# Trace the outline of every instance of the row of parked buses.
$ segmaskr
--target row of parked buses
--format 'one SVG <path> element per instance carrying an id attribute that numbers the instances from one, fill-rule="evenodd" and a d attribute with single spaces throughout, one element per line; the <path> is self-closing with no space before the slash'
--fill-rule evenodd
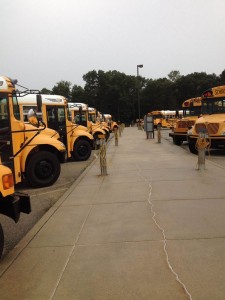
<path id="1" fill-rule="evenodd" d="M 172 128 L 172 132 L 168 135 L 173 138 L 173 143 L 176 145 L 180 145 L 184 142 L 182 141 L 187 141 L 187 134 L 188 130 L 192 127 L 199 116 L 200 116 L 201 112 L 202 102 L 202 98 L 200 97 L 195 97 L 197 98 L 193 98 L 186 100 L 182 103 L 182 107 L 183 117 L 175 122 L 173 127 Z"/>
<path id="2" fill-rule="evenodd" d="M 15 86 L 17 82 L 5 76 L 0 76 L 0 179 L 0 213 L 4 214 L 12 218 L 16 223 L 19 219 L 20 212 L 28 213 L 31 211 L 29 195 L 14 192 L 14 185 L 26 180 L 30 186 L 36 188 L 50 186 L 58 179 L 61 169 L 60 163 L 70 160 L 81 161 L 89 159 L 92 150 L 98 146 L 99 142 L 99 134 L 107 140 L 111 132 L 117 124 L 112 121 L 111 115 L 107 115 L 104 122 L 104 115 L 99 113 L 95 108 L 90 109 L 87 105 L 79 103 L 72 103 L 68 104 L 65 97 L 56 95 L 41 95 L 36 91 L 32 91 L 26 90 L 22 92 L 18 91 Z M 0 257 L 2 253 L 4 242 L 4 237 L 1 224 L 0 225 Z"/>
<path id="3" fill-rule="evenodd" d="M 174 110 L 158 110 L 154 111 L 148 112 L 150 113 L 148 114 L 153 116 L 154 128 L 156 128 L 159 126 L 163 128 L 172 128 L 178 119 L 182 118 L 183 114 L 183 111 L 181 110 L 178 111 Z"/>
<path id="4" fill-rule="evenodd" d="M 219 87 L 214 87 L 203 92 L 202 96 L 186 100 L 183 104 L 183 118 L 177 121 L 170 135 L 173 139 L 174 144 L 181 145 L 183 141 L 188 141 L 189 150 L 193 153 L 197 153 L 196 143 L 198 138 L 202 133 L 207 140 L 209 144 L 210 148 L 218 148 L 225 147 L 225 86 L 217 86 Z"/>

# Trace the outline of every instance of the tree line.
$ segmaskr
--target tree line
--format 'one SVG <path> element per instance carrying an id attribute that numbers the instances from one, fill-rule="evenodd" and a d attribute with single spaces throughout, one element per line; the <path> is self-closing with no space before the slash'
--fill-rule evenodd
<path id="1" fill-rule="evenodd" d="M 181 109 L 182 102 L 190 98 L 201 96 L 202 92 L 212 87 L 225 84 L 225 69 L 220 75 L 195 72 L 187 75 L 181 75 L 179 71 L 171 71 L 166 78 L 152 79 L 147 79 L 141 76 L 133 76 L 122 73 L 115 70 L 105 72 L 101 70 L 97 71 L 93 70 L 82 76 L 85 83 L 84 87 L 73 85 L 71 82 L 62 80 L 55 85 L 52 90 L 44 88 L 40 92 L 44 94 L 55 94 L 65 96 L 71 102 L 84 102 L 104 113 L 108 113 L 112 115 L 114 120 L 123 122 L 128 124 L 137 119 L 139 114 L 138 109 L 138 101 L 140 104 L 140 116 L 142 117 L 147 113 L 154 110 L 174 110 Z"/>

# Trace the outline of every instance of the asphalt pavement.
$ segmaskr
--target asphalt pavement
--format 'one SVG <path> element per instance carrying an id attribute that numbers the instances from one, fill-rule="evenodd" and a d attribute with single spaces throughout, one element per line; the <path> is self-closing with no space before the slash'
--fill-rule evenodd
<path id="1" fill-rule="evenodd" d="M 19 184 L 15 187 L 16 191 L 27 193 L 30 195 L 31 206 L 32 210 L 29 215 L 25 214 L 21 214 L 19 222 L 15 223 L 12 219 L 0 214 L 0 221 L 3 228 L 5 237 L 3 257 L 8 254 L 26 234 L 41 218 L 59 199 L 68 189 L 73 183 L 82 173 L 95 158 L 96 151 L 94 149 L 90 158 L 86 161 L 72 161 L 61 164 L 61 172 L 60 176 L 56 182 L 52 186 L 48 187 L 40 188 L 32 188 L 24 182 Z"/>
<path id="2" fill-rule="evenodd" d="M 100 160 L 96 159 L 91 164 L 14 249 L 5 257 L 0 266 L 0 281 L 1 299 L 83 299 L 112 299 L 119 300 L 129 299 L 178 300 L 182 299 L 209 300 L 225 300 L 225 217 L 225 189 L 224 180 L 225 170 L 218 165 L 207 160 L 204 170 L 197 170 L 197 157 L 162 139 L 160 144 L 156 139 L 146 139 L 145 133 L 134 126 L 124 129 L 116 147 L 113 139 L 108 143 L 106 157 L 108 175 L 102 176 L 100 170 Z"/>

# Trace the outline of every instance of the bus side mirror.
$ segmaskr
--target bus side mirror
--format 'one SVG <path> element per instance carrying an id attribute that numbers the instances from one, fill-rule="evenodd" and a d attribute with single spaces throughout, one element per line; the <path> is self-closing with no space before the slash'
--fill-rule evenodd
<path id="1" fill-rule="evenodd" d="M 39 122 L 36 114 L 34 110 L 32 109 L 31 109 L 28 111 L 27 118 L 30 124 L 32 124 L 34 126 L 39 127 Z"/>
<path id="2" fill-rule="evenodd" d="M 42 95 L 38 94 L 37 93 L 36 98 L 38 112 L 41 112 L 42 110 Z"/>

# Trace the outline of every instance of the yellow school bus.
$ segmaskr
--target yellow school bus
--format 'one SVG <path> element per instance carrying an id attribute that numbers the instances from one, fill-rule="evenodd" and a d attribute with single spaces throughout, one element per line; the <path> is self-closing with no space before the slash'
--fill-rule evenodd
<path id="1" fill-rule="evenodd" d="M 192 128 L 188 132 L 188 136 L 187 134 L 188 140 L 189 148 L 192 153 L 197 153 L 196 144 L 197 139 L 201 133 L 205 134 L 210 143 L 210 148 L 214 148 L 225 147 L 225 86 L 217 86 L 219 87 L 214 87 L 206 91 L 202 95 L 202 116 L 198 118 Z"/>
<path id="2" fill-rule="evenodd" d="M 0 76 L 0 141 L 1 157 L 3 164 L 9 166 L 13 173 L 15 184 L 19 183 L 26 179 L 29 184 L 33 187 L 42 187 L 52 185 L 58 178 L 60 174 L 60 161 L 65 161 L 65 148 L 64 144 L 48 132 L 48 134 L 45 133 L 45 126 L 41 126 L 37 119 L 36 126 L 31 125 L 30 123 L 26 124 L 20 120 L 19 107 L 17 97 L 18 92 L 15 87 L 16 82 L 5 76 Z M 36 118 L 35 115 L 30 117 Z"/>
<path id="3" fill-rule="evenodd" d="M 88 107 L 88 109 L 89 123 L 90 123 L 92 128 L 95 130 L 98 128 L 102 129 L 105 133 L 105 138 L 107 141 L 110 135 L 110 130 L 106 122 L 104 121 L 102 113 L 97 110 L 96 108 L 92 107 Z"/>
<path id="4" fill-rule="evenodd" d="M 106 134 L 106 138 L 107 140 L 110 136 L 111 130 L 109 125 L 108 122 L 106 122 L 105 118 L 103 113 L 98 111 L 97 114 L 97 115 L 99 119 L 99 123 L 102 127 L 104 131 L 105 130 Z"/>
<path id="5" fill-rule="evenodd" d="M 154 128 L 157 128 L 158 124 L 160 126 L 162 126 L 163 116 L 162 112 L 159 110 L 154 110 L 156 111 L 152 111 L 148 113 L 153 116 Z"/>
<path id="6" fill-rule="evenodd" d="M 12 171 L 7 167 L 3 165 L 0 160 L 0 213 L 12 219 L 17 223 L 18 222 L 20 217 L 20 213 L 24 213 L 29 214 L 31 211 L 30 198 L 28 194 L 16 192 L 14 190 L 14 183 Z M 1 223 L 0 224 L 0 259 L 1 257 L 3 252 L 4 246 L 4 234 L 3 229 Z"/>
<path id="7" fill-rule="evenodd" d="M 47 127 L 56 130 L 60 136 L 62 142 L 66 145 L 67 151 L 67 158 L 70 159 L 72 158 L 77 161 L 84 161 L 90 158 L 93 145 L 93 136 L 88 132 L 79 127 L 69 120 L 68 115 L 67 100 L 65 97 L 58 95 L 46 95 L 42 95 L 42 118 Z M 36 108 L 36 102 L 34 94 L 29 94 L 23 97 L 18 97 L 18 100 L 20 108 L 20 114 L 23 120 L 26 120 L 27 113 L 31 107 Z"/>
<path id="8" fill-rule="evenodd" d="M 116 128 L 117 130 L 118 126 L 117 122 L 113 121 L 112 116 L 111 114 L 103 114 L 103 117 L 106 123 L 110 129 L 110 132 L 113 132 Z"/>
<path id="9" fill-rule="evenodd" d="M 153 116 L 154 124 L 154 128 L 156 128 L 159 126 L 163 128 L 169 128 L 173 127 L 173 124 L 177 118 L 181 117 L 179 116 L 178 116 L 176 111 L 168 110 L 155 110 L 157 111 L 152 111 L 148 113 Z"/>
<path id="10" fill-rule="evenodd" d="M 87 104 L 78 102 L 75 103 L 71 102 L 67 104 L 69 105 L 68 106 L 71 120 L 77 124 L 81 126 L 81 125 L 86 127 L 88 131 L 89 132 L 93 135 L 94 139 L 94 143 L 93 147 L 95 148 L 97 144 L 98 146 L 99 140 L 99 135 L 102 135 L 106 137 L 106 132 L 101 126 L 101 125 L 95 123 L 96 121 L 96 111 L 94 108 L 93 111 L 95 113 L 91 113 L 89 108 Z"/>
<path id="11" fill-rule="evenodd" d="M 166 121 L 166 126 L 164 127 L 172 129 L 177 121 L 182 118 L 183 114 L 183 111 L 181 110 L 163 110 L 162 113 Z"/>
<path id="12" fill-rule="evenodd" d="M 179 146 L 180 145 L 185 141 L 187 141 L 187 134 L 188 130 L 192 127 L 199 116 L 201 115 L 202 99 L 201 97 L 194 97 L 196 98 L 192 98 L 185 100 L 182 104 L 183 114 L 182 118 L 177 120 L 174 125 L 170 134 L 169 132 L 169 136 L 173 138 L 173 142 L 174 144 Z"/>

